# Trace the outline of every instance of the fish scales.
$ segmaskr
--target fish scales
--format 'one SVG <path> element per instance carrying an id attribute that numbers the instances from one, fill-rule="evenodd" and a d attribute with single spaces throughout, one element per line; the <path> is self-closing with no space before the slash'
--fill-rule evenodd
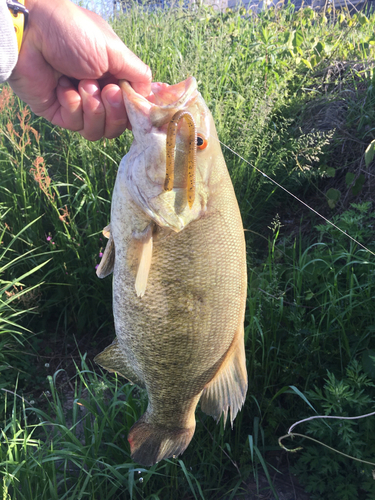
<path id="1" fill-rule="evenodd" d="M 143 465 L 151 465 L 160 460 L 183 452 L 191 440 L 195 427 L 195 409 L 200 398 L 202 409 L 217 419 L 231 407 L 231 422 L 243 403 L 247 387 L 247 381 L 243 342 L 243 326 L 247 281 L 246 274 L 245 245 L 241 218 L 231 181 L 219 146 L 212 145 L 212 150 L 206 162 L 201 162 L 197 151 L 197 176 L 198 212 L 181 230 L 154 219 L 140 207 L 140 201 L 135 197 L 129 168 L 136 157 L 139 162 L 139 147 L 128 153 L 121 162 L 114 190 L 111 210 L 110 245 L 114 253 L 113 306 L 117 341 L 96 358 L 97 362 L 111 371 L 116 371 L 147 390 L 149 401 L 147 411 L 129 432 L 129 439 L 133 458 Z M 152 256 L 144 294 L 140 297 L 135 290 L 135 282 L 145 246 L 144 233 L 152 240 Z M 167 199 L 168 212 L 184 213 L 177 198 L 181 194 L 177 187 L 170 204 Z M 165 148 L 154 154 L 165 176 Z M 183 140 L 176 149 L 176 163 L 185 161 Z M 125 102 L 131 122 L 133 114 L 128 101 L 135 97 L 128 88 Z M 182 167 L 176 177 L 183 182 Z M 190 78 L 185 87 L 197 85 Z M 204 101 L 196 90 L 193 98 Z M 173 86 L 169 86 L 167 96 L 173 95 Z M 205 178 L 208 167 L 210 170 L 207 183 Z M 138 122 L 133 118 L 133 132 Z M 163 131 L 164 123 L 156 132 Z M 103 259 L 109 259 L 105 252 Z"/>

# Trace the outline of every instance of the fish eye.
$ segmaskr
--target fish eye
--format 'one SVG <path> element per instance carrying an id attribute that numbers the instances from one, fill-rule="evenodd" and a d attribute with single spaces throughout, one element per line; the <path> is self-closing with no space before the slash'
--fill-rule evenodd
<path id="1" fill-rule="evenodd" d="M 201 134 L 197 134 L 197 149 L 203 150 L 204 149 L 207 147 L 208 143 L 207 139 Z"/>

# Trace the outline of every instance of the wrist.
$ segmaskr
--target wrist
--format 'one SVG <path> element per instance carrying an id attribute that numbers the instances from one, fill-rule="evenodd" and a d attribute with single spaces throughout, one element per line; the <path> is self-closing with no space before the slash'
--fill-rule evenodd
<path id="1" fill-rule="evenodd" d="M 13 23 L 14 29 L 16 36 L 17 42 L 18 54 L 20 52 L 24 34 L 27 25 L 28 17 L 29 13 L 25 5 L 25 0 L 5 0 Z"/>

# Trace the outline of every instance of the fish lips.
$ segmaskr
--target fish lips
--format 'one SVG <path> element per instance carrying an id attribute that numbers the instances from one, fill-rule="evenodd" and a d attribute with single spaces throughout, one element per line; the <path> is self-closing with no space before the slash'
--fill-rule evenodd
<path id="1" fill-rule="evenodd" d="M 146 98 L 135 92 L 129 83 L 124 80 L 120 80 L 119 84 L 122 90 L 124 102 L 130 123 L 131 123 L 134 135 L 143 134 L 149 132 L 152 127 L 160 128 L 169 122 L 176 111 L 187 107 L 190 101 L 197 98 L 200 94 L 197 90 L 197 83 L 195 77 L 189 77 L 186 80 L 175 85 L 171 85 L 156 82 L 151 84 L 151 94 Z"/>

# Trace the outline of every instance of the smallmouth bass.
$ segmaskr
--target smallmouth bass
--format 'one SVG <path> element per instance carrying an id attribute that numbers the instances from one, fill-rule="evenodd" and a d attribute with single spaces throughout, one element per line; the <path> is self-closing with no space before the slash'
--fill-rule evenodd
<path id="1" fill-rule="evenodd" d="M 135 140 L 120 164 L 113 194 L 110 225 L 103 232 L 109 239 L 96 275 L 103 278 L 113 271 L 113 308 L 117 340 L 94 359 L 98 364 L 110 371 L 119 373 L 148 392 L 148 406 L 146 412 L 130 429 L 128 437 L 132 459 L 147 467 L 161 460 L 183 453 L 192 439 L 195 429 L 195 410 L 199 400 L 201 409 L 218 421 L 223 414 L 225 422 L 229 411 L 232 424 L 245 399 L 247 388 L 247 378 L 243 328 L 247 286 L 245 241 L 240 213 L 232 184 L 217 137 L 215 126 L 210 112 L 197 88 L 196 79 L 191 77 L 176 85 L 153 83 L 151 96 L 147 99 L 136 93 L 126 81 L 121 82 L 125 105 Z"/>

